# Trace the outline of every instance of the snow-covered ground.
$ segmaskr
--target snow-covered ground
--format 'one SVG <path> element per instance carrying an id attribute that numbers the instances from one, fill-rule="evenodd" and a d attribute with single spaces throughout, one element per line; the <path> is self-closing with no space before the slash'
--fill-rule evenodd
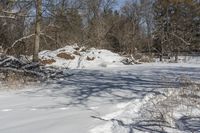
<path id="1" fill-rule="evenodd" d="M 200 97 L 199 90 L 195 88 L 197 86 L 188 86 L 189 83 L 200 83 L 200 57 L 179 57 L 179 63 L 170 63 L 157 61 L 153 63 L 147 63 L 136 65 L 125 65 L 121 62 L 127 59 L 117 54 L 107 50 L 101 49 L 101 50 L 92 48 L 88 49 L 76 45 L 72 45 L 53 51 L 43 51 L 39 54 L 41 63 L 47 66 L 55 67 L 64 71 L 64 78 L 42 82 L 32 83 L 22 85 L 17 82 L 12 81 L 6 84 L 0 81 L 0 133 L 82 133 L 138 133 L 143 132 L 152 133 L 170 132 L 168 133 L 191 132 L 200 132 L 200 103 L 198 99 Z M 186 95 L 193 98 L 187 99 L 182 97 Z M 194 104 L 190 102 L 195 102 L 193 107 L 189 107 Z"/>
<path id="2" fill-rule="evenodd" d="M 178 59 L 178 63 L 187 64 L 200 64 L 200 56 L 179 56 Z M 161 63 L 165 63 L 174 62 L 175 60 L 175 58 L 173 57 L 170 59 L 162 59 L 165 60 Z M 158 61 L 161 59 L 158 58 L 154 60 L 156 61 L 155 62 L 160 63 L 162 62 Z"/>
<path id="3" fill-rule="evenodd" d="M 182 86 L 179 81 L 181 77 L 189 78 L 196 82 L 200 82 L 200 66 L 197 64 L 165 64 L 154 63 L 150 64 L 143 64 L 139 65 L 114 67 L 93 69 L 64 69 L 66 77 L 62 79 L 33 84 L 22 86 L 16 84 L 8 86 L 1 84 L 0 87 L 0 133 L 81 133 L 128 133 L 139 132 L 156 133 L 166 130 L 154 128 L 156 126 L 157 122 L 144 119 L 145 113 L 142 108 L 146 105 L 150 105 L 146 107 L 151 108 L 151 99 L 163 99 L 162 95 L 166 88 L 178 88 Z M 185 117 L 180 118 L 179 123 L 183 124 L 185 128 L 169 128 L 167 131 L 172 133 L 192 131 L 200 132 L 200 121 L 199 117 L 189 118 Z M 197 109 L 197 115 L 199 110 Z"/>

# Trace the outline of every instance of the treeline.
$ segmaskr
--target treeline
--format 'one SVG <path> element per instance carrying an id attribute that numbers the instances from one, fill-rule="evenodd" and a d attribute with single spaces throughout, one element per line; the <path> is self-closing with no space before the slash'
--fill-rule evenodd
<path id="1" fill-rule="evenodd" d="M 163 55 L 168 55 L 177 57 L 180 52 L 200 52 L 200 0 L 125 0 L 123 4 L 119 4 L 117 0 L 42 0 L 42 6 L 40 25 L 40 50 L 47 49 L 55 49 L 63 46 L 69 44 L 77 43 L 83 46 L 109 49 L 115 52 L 130 54 L 137 52 L 141 52 L 150 54 L 155 53 L 162 59 Z M 34 49 L 35 35 L 36 28 L 35 23 L 37 23 L 35 10 L 37 9 L 36 2 L 39 0 L 0 0 L 0 47 L 8 53 L 17 55 L 22 54 L 32 54 Z"/>
<path id="2" fill-rule="evenodd" d="M 170 56 L 175 56 L 175 60 L 177 61 L 178 60 L 178 56 L 180 52 L 200 52 L 200 1 L 198 0 L 156 0 L 153 5 L 154 13 L 154 26 L 153 37 L 154 41 L 153 48 L 154 48 L 160 53 L 162 61 L 162 58 L 163 54 L 173 54 Z"/>

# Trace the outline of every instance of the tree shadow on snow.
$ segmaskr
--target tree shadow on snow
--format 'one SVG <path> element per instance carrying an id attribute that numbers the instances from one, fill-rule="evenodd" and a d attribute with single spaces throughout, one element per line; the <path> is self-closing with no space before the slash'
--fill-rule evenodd
<path id="1" fill-rule="evenodd" d="M 146 69 L 140 70 L 118 70 L 114 71 L 102 70 L 70 70 L 70 73 L 74 73 L 71 77 L 66 76 L 63 80 L 51 81 L 44 83 L 42 88 L 37 90 L 29 92 L 32 96 L 40 94 L 49 96 L 55 98 L 60 97 L 68 99 L 58 103 L 62 106 L 81 106 L 88 107 L 90 102 L 94 102 L 97 104 L 104 104 L 105 102 L 109 103 L 114 104 L 121 102 L 126 102 L 135 99 L 141 99 L 145 96 L 149 94 L 157 95 L 162 94 L 162 88 L 178 88 L 183 85 L 176 79 L 183 75 L 199 81 L 200 79 L 200 68 L 178 68 L 174 67 L 168 68 L 163 67 L 163 68 Z M 112 119 L 111 121 L 119 123 L 117 124 L 130 129 L 130 133 L 132 133 L 136 130 L 144 132 L 161 133 L 165 133 L 163 127 L 167 128 L 171 128 L 166 123 L 162 121 L 148 120 L 142 120 L 135 123 L 125 124 L 121 120 Z M 195 131 L 199 132 L 200 128 L 200 118 L 192 118 L 184 117 L 179 120 L 184 124 L 184 128 L 181 130 Z M 46 90 L 50 90 L 50 92 L 46 92 Z"/>
<path id="2" fill-rule="evenodd" d="M 141 70 L 121 70 L 113 71 L 109 72 L 108 70 L 104 71 L 105 70 L 70 70 L 70 73 L 73 73 L 73 75 L 69 77 L 68 76 L 63 80 L 59 80 L 55 82 L 45 82 L 46 86 L 41 89 L 30 93 L 37 93 L 43 91 L 47 89 L 51 90 L 51 93 L 46 94 L 52 97 L 61 97 L 68 98 L 71 100 L 61 104 L 70 105 L 87 105 L 88 102 L 98 99 L 100 99 L 99 102 L 106 100 L 107 101 L 113 103 L 129 101 L 133 99 L 139 98 L 143 98 L 145 96 L 149 94 L 153 94 L 155 95 L 162 94 L 162 88 L 179 87 L 181 86 L 180 82 L 175 79 L 184 74 L 184 75 L 188 75 L 188 72 L 192 72 L 191 78 L 197 79 L 200 78 L 200 74 L 199 73 L 200 69 L 196 68 L 160 68 L 148 69 Z"/>
<path id="3" fill-rule="evenodd" d="M 186 131 L 194 133 L 199 133 L 200 131 L 200 117 L 192 117 L 184 116 L 180 118 L 176 123 L 178 129 L 182 131 Z"/>
<path id="4" fill-rule="evenodd" d="M 175 129 L 170 126 L 169 125 L 169 124 L 164 121 L 158 120 L 139 120 L 136 122 L 131 123 L 127 124 L 126 124 L 121 120 L 116 119 L 106 120 L 103 119 L 98 117 L 93 117 L 93 118 L 106 121 L 111 121 L 113 124 L 114 129 L 116 127 L 124 127 L 122 128 L 128 129 L 129 133 L 134 133 L 140 131 L 138 132 L 153 133 L 168 133 L 164 130 L 167 128 L 168 129 Z"/>

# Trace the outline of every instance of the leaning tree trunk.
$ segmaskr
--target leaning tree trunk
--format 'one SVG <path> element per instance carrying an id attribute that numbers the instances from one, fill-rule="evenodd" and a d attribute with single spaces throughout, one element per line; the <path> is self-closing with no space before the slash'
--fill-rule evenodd
<path id="1" fill-rule="evenodd" d="M 37 0 L 35 1 L 36 3 L 35 2 L 36 8 L 36 15 L 35 30 L 35 40 L 34 49 L 33 58 L 33 62 L 38 62 L 39 60 L 38 54 L 39 52 L 40 36 L 40 32 L 41 28 L 40 30 L 41 26 L 40 28 L 42 16 L 42 0 Z"/>

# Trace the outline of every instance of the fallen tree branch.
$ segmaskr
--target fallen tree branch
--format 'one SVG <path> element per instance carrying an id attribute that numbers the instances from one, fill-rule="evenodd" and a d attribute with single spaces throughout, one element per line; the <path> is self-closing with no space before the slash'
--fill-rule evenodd
<path id="1" fill-rule="evenodd" d="M 12 72 L 16 73 L 29 74 L 31 77 L 31 75 L 36 76 L 42 78 L 44 78 L 46 76 L 42 73 L 38 72 L 24 69 L 19 69 L 8 67 L 4 68 L 0 68 L 1 72 Z"/>
<path id="2" fill-rule="evenodd" d="M 13 74 L 17 75 L 19 74 L 22 78 L 26 78 L 27 76 L 32 78 L 33 79 L 38 80 L 55 79 L 61 78 L 67 75 L 64 75 L 62 70 L 59 70 L 55 68 L 48 68 L 44 66 L 39 63 L 35 63 L 27 61 L 28 60 L 18 59 L 16 58 L 11 56 L 7 56 L 5 55 L 4 57 L 0 57 L 0 74 L 8 75 L 9 74 Z"/>

